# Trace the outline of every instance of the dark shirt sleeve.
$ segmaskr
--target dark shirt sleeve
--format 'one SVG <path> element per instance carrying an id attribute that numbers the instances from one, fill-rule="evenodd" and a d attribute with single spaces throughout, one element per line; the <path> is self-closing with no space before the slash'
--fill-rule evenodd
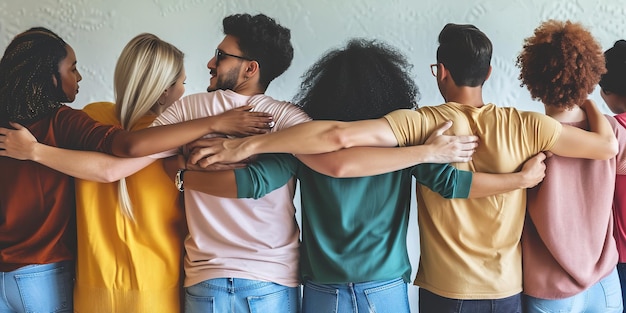
<path id="1" fill-rule="evenodd" d="M 448 164 L 423 163 L 413 167 L 411 171 L 417 182 L 427 187 L 433 191 L 438 193 L 443 197 L 447 199 L 456 198 L 468 198 L 471 186 L 473 176 L 473 172 L 460 170 Z"/>
<path id="2" fill-rule="evenodd" d="M 55 134 L 58 141 L 58 147 L 70 149 L 96 151 L 112 154 L 113 146 L 112 148 L 113 139 L 117 133 L 123 131 L 120 127 L 111 125 L 102 124 L 94 120 L 84 112 L 67 107 L 60 109 L 55 117 L 56 121 L 52 121 L 51 125 L 55 125 Z"/>
<path id="3" fill-rule="evenodd" d="M 257 199 L 262 197 L 276 189 L 286 184 L 295 174 L 299 165 L 299 161 L 293 156 L 289 154 L 266 154 L 258 157 L 256 161 L 250 164 L 245 168 L 235 170 L 235 175 L 237 187 L 237 198 L 252 198 Z"/>

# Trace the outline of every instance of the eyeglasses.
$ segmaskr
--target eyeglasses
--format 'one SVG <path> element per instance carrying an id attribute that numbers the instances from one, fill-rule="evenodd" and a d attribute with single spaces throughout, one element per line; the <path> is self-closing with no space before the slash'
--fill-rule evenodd
<path id="1" fill-rule="evenodd" d="M 223 58 L 228 57 L 232 57 L 240 59 L 250 61 L 254 61 L 251 59 L 246 57 L 240 56 L 235 55 L 224 52 L 218 49 L 215 50 L 216 66 Z"/>
<path id="2" fill-rule="evenodd" d="M 434 77 L 437 77 L 438 68 L 438 64 L 431 64 L 430 66 L 431 72 Z"/>

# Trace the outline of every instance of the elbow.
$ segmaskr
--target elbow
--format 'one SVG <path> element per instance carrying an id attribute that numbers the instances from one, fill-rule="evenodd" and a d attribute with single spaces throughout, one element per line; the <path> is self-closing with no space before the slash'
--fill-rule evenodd
<path id="1" fill-rule="evenodd" d="M 331 129 L 328 130 L 326 136 L 326 141 L 330 143 L 333 150 L 332 151 L 340 150 L 341 149 L 348 148 L 352 146 L 346 133 L 343 128 L 338 125 L 334 125 Z"/>
<path id="2" fill-rule="evenodd" d="M 352 172 L 350 166 L 345 164 L 330 164 L 328 168 L 326 168 L 322 174 L 335 178 L 342 178 L 351 177 Z"/>
<path id="3" fill-rule="evenodd" d="M 145 143 L 138 140 L 131 140 L 129 136 L 117 136 L 114 140 L 113 145 L 113 149 L 112 154 L 119 157 L 127 158 L 131 158 L 142 157 L 152 154 L 150 149 L 152 149 L 149 143 Z M 117 138 L 122 137 L 119 139 Z"/>
<path id="4" fill-rule="evenodd" d="M 612 137 L 610 141 L 607 145 L 607 150 L 602 159 L 605 160 L 610 159 L 616 156 L 619 151 L 619 144 L 616 138 Z"/>
<path id="5" fill-rule="evenodd" d="M 122 178 L 119 173 L 113 168 L 115 167 L 107 167 L 107 169 L 103 171 L 101 171 L 100 175 L 96 178 L 95 182 L 106 183 L 110 183 L 118 181 Z"/>

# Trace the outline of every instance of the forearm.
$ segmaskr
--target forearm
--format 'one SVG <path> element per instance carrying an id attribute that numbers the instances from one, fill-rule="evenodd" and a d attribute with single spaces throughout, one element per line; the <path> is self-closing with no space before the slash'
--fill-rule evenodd
<path id="1" fill-rule="evenodd" d="M 184 186 L 185 190 L 193 190 L 224 198 L 237 198 L 237 186 L 234 171 L 232 170 L 218 171 L 206 172 L 189 170 L 184 173 Z"/>
<path id="2" fill-rule="evenodd" d="M 599 140 L 605 143 L 604 147 L 605 147 L 607 155 L 613 156 L 617 153 L 618 149 L 618 143 L 613 130 L 610 124 L 605 117 L 599 110 L 591 101 L 587 101 L 587 103 L 583 107 L 587 116 L 588 122 L 590 127 L 590 131 L 594 132 L 599 136 Z"/>
<path id="3" fill-rule="evenodd" d="M 109 155 L 103 153 L 88 151 L 68 150 L 37 143 L 32 151 L 32 155 L 31 160 L 71 176 L 81 179 L 107 183 L 117 181 L 124 177 L 129 176 L 140 170 L 155 160 L 146 157 L 142 158 L 120 158 Z"/>
<path id="4" fill-rule="evenodd" d="M 529 188 L 531 184 L 522 172 L 503 174 L 494 174 L 474 172 L 470 191 L 469 198 L 479 198 L 504 193 L 523 188 Z"/>
<path id="5" fill-rule="evenodd" d="M 428 157 L 430 153 L 429 147 L 421 145 L 408 147 L 396 148 L 354 147 L 324 154 L 308 155 L 296 155 L 297 158 L 309 167 L 325 175 L 333 177 L 358 177 L 371 176 L 396 171 L 422 163 L 429 162 Z"/>
<path id="6" fill-rule="evenodd" d="M 185 144 L 215 131 L 212 126 L 214 117 L 204 117 L 206 118 L 197 119 L 175 124 L 151 127 L 131 132 L 120 132 L 113 140 L 113 154 L 122 157 L 141 157 L 177 148 Z"/>
<path id="7" fill-rule="evenodd" d="M 324 153 L 357 146 L 376 146 L 391 147 L 397 145 L 397 141 L 385 119 L 352 122 L 326 121 L 314 121 L 300 124 L 278 132 L 264 135 L 245 138 L 242 146 L 245 150 L 249 151 L 250 155 L 265 153 L 317 154 Z"/>

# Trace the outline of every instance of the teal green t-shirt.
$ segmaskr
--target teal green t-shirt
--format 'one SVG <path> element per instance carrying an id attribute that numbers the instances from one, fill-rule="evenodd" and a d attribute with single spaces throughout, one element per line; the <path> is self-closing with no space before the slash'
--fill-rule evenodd
<path id="1" fill-rule="evenodd" d="M 410 279 L 411 269 L 407 251 L 406 239 L 410 206 L 412 178 L 446 198 L 468 198 L 473 173 L 459 170 L 447 164 L 422 164 L 402 170 L 374 176 L 355 178 L 334 178 L 315 172 L 289 154 L 269 154 L 261 156 L 246 168 L 235 170 L 239 198 L 258 198 L 284 185 L 294 175 L 300 182 L 302 219 L 301 272 L 302 279 L 324 284 L 389 280 L 402 277 L 407 283 Z"/>

